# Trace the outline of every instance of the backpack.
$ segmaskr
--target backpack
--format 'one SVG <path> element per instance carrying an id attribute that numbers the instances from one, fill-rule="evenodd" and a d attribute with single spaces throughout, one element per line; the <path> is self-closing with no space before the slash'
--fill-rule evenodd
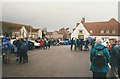
<path id="1" fill-rule="evenodd" d="M 20 45 L 20 49 L 21 51 L 25 51 L 26 49 L 26 43 L 24 42 L 23 41 Z"/>
<path id="2" fill-rule="evenodd" d="M 100 68 L 106 65 L 106 57 L 104 56 L 104 52 L 103 51 L 105 47 L 102 49 L 96 49 L 95 47 L 95 52 L 93 56 L 93 65 L 96 67 Z"/>

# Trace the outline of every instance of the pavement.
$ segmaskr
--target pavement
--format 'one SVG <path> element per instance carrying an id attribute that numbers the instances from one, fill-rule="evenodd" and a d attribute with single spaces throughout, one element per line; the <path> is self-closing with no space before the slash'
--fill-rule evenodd
<path id="1" fill-rule="evenodd" d="M 29 54 L 29 62 L 24 64 L 19 64 L 19 63 L 15 61 L 15 57 L 13 54 L 12 62 L 9 64 L 3 64 L 3 72 L 2 76 L 5 77 L 92 77 L 92 73 L 89 71 L 90 65 L 89 55 L 89 51 L 81 51 L 77 52 L 73 51 L 70 50 L 70 46 L 52 46 L 51 49 L 43 50 L 38 49 L 32 50 L 28 52 Z"/>

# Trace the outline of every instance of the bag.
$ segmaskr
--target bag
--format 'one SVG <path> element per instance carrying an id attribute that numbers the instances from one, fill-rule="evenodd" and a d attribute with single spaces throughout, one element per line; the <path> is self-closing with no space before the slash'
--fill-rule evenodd
<path id="1" fill-rule="evenodd" d="M 24 42 L 22 42 L 20 46 L 20 50 L 23 51 L 27 50 L 26 49 L 26 43 Z"/>
<path id="2" fill-rule="evenodd" d="M 104 51 L 103 53 L 104 48 L 102 49 L 96 49 L 95 47 L 96 50 L 93 57 L 93 62 L 94 66 L 100 68 L 106 65 L 106 57 L 104 55 Z"/>

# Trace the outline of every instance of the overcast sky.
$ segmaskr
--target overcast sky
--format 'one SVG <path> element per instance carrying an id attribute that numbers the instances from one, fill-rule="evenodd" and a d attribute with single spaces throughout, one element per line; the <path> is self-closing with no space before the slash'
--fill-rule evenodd
<path id="1" fill-rule="evenodd" d="M 82 17 L 84 17 L 86 18 L 86 22 L 106 21 L 110 20 L 112 18 L 118 19 L 118 3 L 116 2 L 3 2 L 2 5 L 2 20 L 5 21 L 18 23 L 30 25 L 36 28 L 40 28 L 47 27 L 48 31 L 52 31 L 57 30 L 62 27 L 70 27 L 68 28 L 73 29 L 75 27 L 76 23 L 81 21 Z"/>

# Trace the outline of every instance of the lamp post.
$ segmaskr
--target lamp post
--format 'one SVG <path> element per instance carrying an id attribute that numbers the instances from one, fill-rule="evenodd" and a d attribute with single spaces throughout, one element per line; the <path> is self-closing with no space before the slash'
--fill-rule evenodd
<path id="1" fill-rule="evenodd" d="M 30 38 L 31 36 L 31 26 L 29 24 L 30 30 Z"/>

